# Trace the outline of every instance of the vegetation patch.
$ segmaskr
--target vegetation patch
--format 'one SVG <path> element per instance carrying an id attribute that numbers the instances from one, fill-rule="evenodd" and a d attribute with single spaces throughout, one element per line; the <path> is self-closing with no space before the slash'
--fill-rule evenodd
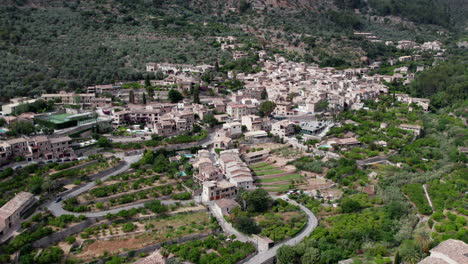
<path id="1" fill-rule="evenodd" d="M 166 245 L 163 247 L 178 258 L 194 263 L 217 264 L 222 258 L 222 263 L 229 264 L 233 264 L 247 257 L 247 256 L 255 251 L 255 247 L 251 244 L 238 241 L 228 242 L 223 235 L 211 236 L 203 240 L 198 240 L 187 242 L 182 244 Z"/>
<path id="2" fill-rule="evenodd" d="M 423 189 L 422 184 L 416 183 L 412 184 L 409 184 L 402 187 L 402 190 L 416 206 L 419 212 L 419 213 L 428 215 L 432 213 L 432 210 L 428 202 Z"/>
<path id="3" fill-rule="evenodd" d="M 302 176 L 298 174 L 290 174 L 288 175 L 271 178 L 263 178 L 257 179 L 258 182 L 263 183 L 267 183 L 283 181 L 291 180 L 295 179 L 302 178 Z"/>

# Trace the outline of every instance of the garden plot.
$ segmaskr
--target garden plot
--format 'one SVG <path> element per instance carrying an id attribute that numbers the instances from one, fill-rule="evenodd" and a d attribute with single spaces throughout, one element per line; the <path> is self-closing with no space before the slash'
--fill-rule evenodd
<path id="1" fill-rule="evenodd" d="M 140 169 L 133 173 L 126 173 L 113 176 L 110 181 L 102 183 L 97 181 L 97 186 L 75 198 L 69 199 L 65 201 L 65 209 L 74 212 L 95 211 L 106 210 L 136 202 L 143 202 L 147 200 L 162 197 L 166 197 L 177 200 L 186 200 L 191 198 L 190 194 L 184 190 L 181 184 L 175 178 L 155 173 L 152 170 Z"/>
<path id="2" fill-rule="evenodd" d="M 261 188 L 252 191 L 244 196 L 243 201 L 246 205 L 242 208 L 238 207 L 233 209 L 227 219 L 227 221 L 232 222 L 234 227 L 239 231 L 246 234 L 256 234 L 260 236 L 269 238 L 277 243 L 293 237 L 307 224 L 307 218 L 304 212 L 297 206 L 291 204 L 281 199 L 272 200 L 267 191 Z"/>
<path id="3" fill-rule="evenodd" d="M 161 216 L 153 219 L 122 223 L 115 221 L 111 224 L 102 224 L 86 229 L 75 238 L 82 244 L 81 248 L 73 248 L 70 257 L 71 259 L 83 261 L 89 261 L 107 255 L 112 255 L 145 247 L 146 246 L 164 242 L 190 235 L 197 234 L 207 234 L 211 232 L 214 227 L 207 213 L 203 212 L 195 213 L 179 214 L 171 216 Z"/>
<path id="4" fill-rule="evenodd" d="M 180 244 L 165 245 L 164 248 L 171 253 L 178 259 L 190 261 L 190 263 L 216 263 L 233 264 L 245 258 L 251 253 L 255 252 L 255 247 L 251 244 L 238 241 L 227 241 L 224 235 L 221 234 L 216 236 L 211 236 L 203 240 L 195 240 Z M 178 261 L 173 263 L 179 263 Z"/>
<path id="5" fill-rule="evenodd" d="M 256 182 L 261 184 L 258 186 L 260 186 L 268 191 L 273 192 L 284 192 L 290 189 L 296 187 L 290 181 L 300 179 L 303 177 L 295 172 L 294 167 L 288 166 L 287 168 L 283 167 L 279 167 L 272 164 L 264 163 L 259 163 L 250 166 L 256 176 Z"/>

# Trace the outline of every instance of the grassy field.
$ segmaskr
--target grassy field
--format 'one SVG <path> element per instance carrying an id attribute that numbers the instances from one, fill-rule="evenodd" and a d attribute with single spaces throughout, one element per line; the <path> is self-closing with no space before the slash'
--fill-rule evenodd
<path id="1" fill-rule="evenodd" d="M 302 177 L 301 175 L 297 174 L 290 174 L 288 175 L 271 178 L 269 178 L 257 179 L 258 182 L 263 183 L 268 183 L 282 181 L 297 179 Z"/>
<path id="2" fill-rule="evenodd" d="M 261 163 L 257 163 L 250 166 L 251 169 L 255 169 L 254 170 L 259 168 L 262 167 L 269 165 L 268 163 L 263 163 L 263 162 Z"/>
<path id="3" fill-rule="evenodd" d="M 290 190 L 290 188 L 288 184 L 279 184 L 277 185 L 262 185 L 259 187 L 263 188 L 268 191 L 277 192 L 285 192 L 289 190 Z"/>
<path id="4" fill-rule="evenodd" d="M 267 165 L 253 169 L 255 171 L 262 171 L 267 170 L 278 169 L 278 167 L 270 165 Z"/>
<path id="5" fill-rule="evenodd" d="M 285 171 L 278 169 L 273 169 L 273 170 L 257 171 L 255 171 L 255 174 L 258 176 L 272 175 L 277 174 L 284 173 Z"/>

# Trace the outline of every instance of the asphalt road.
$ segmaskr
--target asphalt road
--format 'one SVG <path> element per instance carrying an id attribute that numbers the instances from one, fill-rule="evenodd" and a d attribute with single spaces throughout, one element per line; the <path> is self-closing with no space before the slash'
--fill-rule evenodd
<path id="1" fill-rule="evenodd" d="M 144 204 L 147 201 L 139 203 L 108 210 L 96 212 L 92 212 L 86 213 L 87 212 L 79 213 L 75 213 L 64 210 L 62 206 L 62 202 L 58 203 L 56 203 L 52 202 L 48 207 L 48 208 L 52 213 L 54 216 L 67 215 L 73 215 L 77 216 L 82 215 L 86 216 L 87 218 L 91 218 L 102 217 L 110 213 L 110 214 L 114 214 L 119 212 L 123 210 L 128 210 L 136 208 L 140 208 L 144 207 Z M 175 200 L 162 200 L 161 203 L 165 205 L 170 205 L 178 203 L 183 204 L 187 204 L 194 201 L 194 200 L 177 201 Z"/>
<path id="2" fill-rule="evenodd" d="M 242 242 L 250 242 L 255 243 L 254 239 L 253 238 L 241 233 L 237 230 L 229 223 L 225 220 L 223 216 L 218 213 L 214 208 L 214 203 L 209 203 L 208 206 L 210 210 L 210 211 L 217 220 L 222 229 L 226 234 L 231 235 L 235 235 L 237 240 L 241 241 Z"/>
<path id="3" fill-rule="evenodd" d="M 100 179 L 102 181 L 106 180 L 112 176 L 117 175 L 129 169 L 131 164 L 139 160 L 141 158 L 140 154 L 135 156 L 127 156 L 122 158 L 126 161 L 125 166 L 118 170 L 105 176 Z M 58 202 L 50 201 L 45 206 L 53 215 L 58 216 L 65 214 L 74 214 L 63 209 L 63 201 Z M 96 186 L 96 184 L 94 181 L 85 185 L 62 197 L 63 200 L 77 196 L 84 192 L 85 192 Z M 125 210 L 120 208 L 119 208 L 119 210 Z M 80 215 L 79 213 L 75 215 Z"/>
<path id="4" fill-rule="evenodd" d="M 246 262 L 244 264 L 261 264 L 271 259 L 276 256 L 277 251 L 280 247 L 284 245 L 295 246 L 300 242 L 306 237 L 310 235 L 313 230 L 317 227 L 318 221 L 314 214 L 310 210 L 304 206 L 295 202 L 295 201 L 288 199 L 288 202 L 298 206 L 306 213 L 308 219 L 306 227 L 297 235 L 289 240 L 283 242 L 264 252 L 258 254 Z M 280 197 L 283 198 L 285 197 Z"/>

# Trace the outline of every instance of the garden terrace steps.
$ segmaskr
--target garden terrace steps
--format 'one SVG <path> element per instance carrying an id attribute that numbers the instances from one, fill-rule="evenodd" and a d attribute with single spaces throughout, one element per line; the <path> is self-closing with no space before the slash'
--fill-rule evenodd
<path id="1" fill-rule="evenodd" d="M 144 187 L 140 189 L 123 192 L 118 193 L 104 197 L 95 197 L 91 194 L 93 200 L 89 201 L 90 200 L 82 201 L 81 200 L 80 205 L 85 205 L 97 202 L 104 202 L 113 199 L 119 198 L 123 196 L 128 195 L 134 194 L 139 192 L 149 190 L 156 187 L 168 185 L 176 185 L 177 183 L 178 182 L 174 182 L 166 184 L 161 184 L 149 186 Z"/>
<path id="2" fill-rule="evenodd" d="M 273 178 L 289 175 L 294 173 L 292 172 L 282 172 L 284 173 L 272 174 L 268 175 L 254 176 L 254 178 L 261 179 L 269 178 Z"/>

